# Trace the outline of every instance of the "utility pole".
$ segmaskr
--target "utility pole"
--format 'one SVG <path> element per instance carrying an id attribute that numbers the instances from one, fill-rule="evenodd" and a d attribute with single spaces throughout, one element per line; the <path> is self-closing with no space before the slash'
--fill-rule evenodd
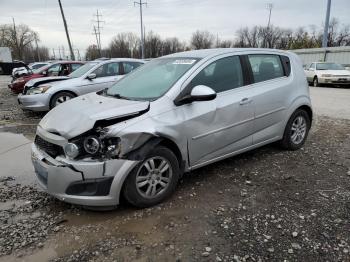
<path id="1" fill-rule="evenodd" d="M 139 5 L 140 11 L 140 15 L 141 31 L 141 58 L 144 59 L 144 39 L 143 24 L 142 9 L 143 5 L 147 5 L 147 2 L 142 2 L 142 0 L 139 0 L 139 2 L 134 2 L 134 6 L 137 5 Z"/>
<path id="2" fill-rule="evenodd" d="M 22 55 L 20 50 L 19 49 L 17 34 L 15 22 L 14 18 L 12 16 L 14 30 L 14 34 L 16 47 L 19 57 L 19 59 L 22 59 Z"/>
<path id="3" fill-rule="evenodd" d="M 270 26 L 271 16 L 273 5 L 272 3 L 268 3 L 267 6 L 266 6 L 269 11 L 269 16 L 268 21 L 267 28 L 268 30 Z"/>
<path id="4" fill-rule="evenodd" d="M 61 2 L 61 0 L 58 0 L 60 8 L 63 21 L 65 29 L 67 39 L 70 51 L 71 59 L 74 60 L 75 60 L 75 58 L 71 43 L 69 35 L 66 21 L 63 10 Z"/>
<path id="5" fill-rule="evenodd" d="M 55 50 L 56 49 L 52 48 L 54 60 L 56 60 Z"/>
<path id="6" fill-rule="evenodd" d="M 326 0 L 328 1 L 327 4 L 326 18 L 325 23 L 323 37 L 322 43 L 322 47 L 325 48 L 327 47 L 328 39 L 329 20 L 330 18 L 331 1 L 332 0 Z"/>
<path id="7" fill-rule="evenodd" d="M 93 20 L 97 23 L 97 27 L 96 29 L 94 25 L 94 28 L 96 36 L 97 39 L 98 37 L 98 41 L 97 42 L 100 54 L 101 54 L 101 32 L 102 26 L 101 28 L 100 24 L 106 22 L 101 20 L 100 21 L 100 17 L 103 17 L 101 16 L 103 15 L 99 14 L 99 10 L 97 9 L 96 15 L 93 16 L 96 16 L 96 20 Z"/>
<path id="8" fill-rule="evenodd" d="M 37 51 L 38 61 L 42 61 L 41 60 L 38 44 L 38 38 L 36 34 L 35 37 L 36 49 Z"/>
<path id="9" fill-rule="evenodd" d="M 100 57 L 101 57 L 101 53 L 100 44 L 98 36 L 98 32 L 97 31 L 96 26 L 94 26 L 94 33 L 92 34 L 95 34 L 97 46 L 97 48 L 99 52 Z"/>

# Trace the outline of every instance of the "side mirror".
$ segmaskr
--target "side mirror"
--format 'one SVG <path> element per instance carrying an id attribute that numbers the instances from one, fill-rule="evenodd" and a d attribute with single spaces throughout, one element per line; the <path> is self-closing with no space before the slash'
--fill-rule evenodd
<path id="1" fill-rule="evenodd" d="M 90 80 L 94 79 L 98 76 L 94 73 L 90 73 L 92 74 L 89 74 L 86 78 Z"/>
<path id="2" fill-rule="evenodd" d="M 194 87 L 189 95 L 186 95 L 180 98 L 175 100 L 175 104 L 178 105 L 180 105 L 193 102 L 196 101 L 209 101 L 215 99 L 217 95 L 215 91 L 211 88 L 207 86 L 203 85 L 199 85 Z"/>

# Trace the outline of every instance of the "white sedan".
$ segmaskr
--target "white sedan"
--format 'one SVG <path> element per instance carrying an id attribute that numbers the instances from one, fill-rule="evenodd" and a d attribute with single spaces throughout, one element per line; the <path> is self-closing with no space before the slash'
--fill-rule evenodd
<path id="1" fill-rule="evenodd" d="M 314 84 L 312 85 L 316 87 L 322 85 L 322 84 L 327 85 L 350 85 L 350 71 L 345 69 L 342 65 L 336 63 L 326 62 L 315 62 L 310 65 L 306 67 L 305 72 L 308 82 Z"/>

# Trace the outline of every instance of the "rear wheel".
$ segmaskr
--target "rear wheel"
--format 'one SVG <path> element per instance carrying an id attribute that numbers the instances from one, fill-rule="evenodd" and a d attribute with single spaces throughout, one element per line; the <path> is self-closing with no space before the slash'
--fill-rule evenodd
<path id="1" fill-rule="evenodd" d="M 69 92 L 63 91 L 58 93 L 53 96 L 50 102 L 50 110 L 58 105 L 63 103 L 75 97 L 75 95 L 74 94 Z"/>
<path id="2" fill-rule="evenodd" d="M 123 193 L 126 200 L 131 204 L 138 207 L 147 207 L 155 205 L 163 201 L 173 193 L 176 187 L 179 177 L 179 164 L 176 157 L 172 151 L 165 147 L 160 146 L 153 149 L 145 158 L 141 163 L 136 166 L 128 176 L 123 187 Z"/>
<path id="3" fill-rule="evenodd" d="M 301 109 L 298 109 L 293 113 L 288 122 L 286 126 L 281 144 L 283 148 L 290 150 L 296 150 L 301 148 L 304 144 L 308 135 L 311 124 L 310 118 L 308 114 L 305 110 Z"/>

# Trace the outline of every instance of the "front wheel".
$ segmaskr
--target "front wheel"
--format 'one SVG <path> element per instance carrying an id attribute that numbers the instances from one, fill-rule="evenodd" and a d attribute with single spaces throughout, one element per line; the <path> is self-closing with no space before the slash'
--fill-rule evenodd
<path id="1" fill-rule="evenodd" d="M 131 204 L 138 207 L 149 207 L 157 204 L 163 201 L 173 193 L 176 187 L 179 177 L 180 170 L 179 167 L 179 163 L 176 157 L 172 151 L 165 147 L 160 146 L 155 148 L 146 156 L 144 160 L 133 169 L 126 179 L 123 189 L 123 193 L 126 200 Z"/>
<path id="2" fill-rule="evenodd" d="M 318 78 L 316 77 L 314 77 L 313 82 L 313 86 L 315 87 L 319 87 L 320 86 L 318 80 Z"/>
<path id="3" fill-rule="evenodd" d="M 281 144 L 283 148 L 290 150 L 296 150 L 301 148 L 304 144 L 308 135 L 311 125 L 310 117 L 306 111 L 301 109 L 298 109 L 293 113 L 288 122 L 286 126 Z"/>
<path id="4" fill-rule="evenodd" d="M 68 92 L 63 91 L 65 92 L 60 92 L 54 95 L 51 100 L 50 103 L 50 109 L 51 109 L 75 97 L 76 96 L 72 93 Z"/>

